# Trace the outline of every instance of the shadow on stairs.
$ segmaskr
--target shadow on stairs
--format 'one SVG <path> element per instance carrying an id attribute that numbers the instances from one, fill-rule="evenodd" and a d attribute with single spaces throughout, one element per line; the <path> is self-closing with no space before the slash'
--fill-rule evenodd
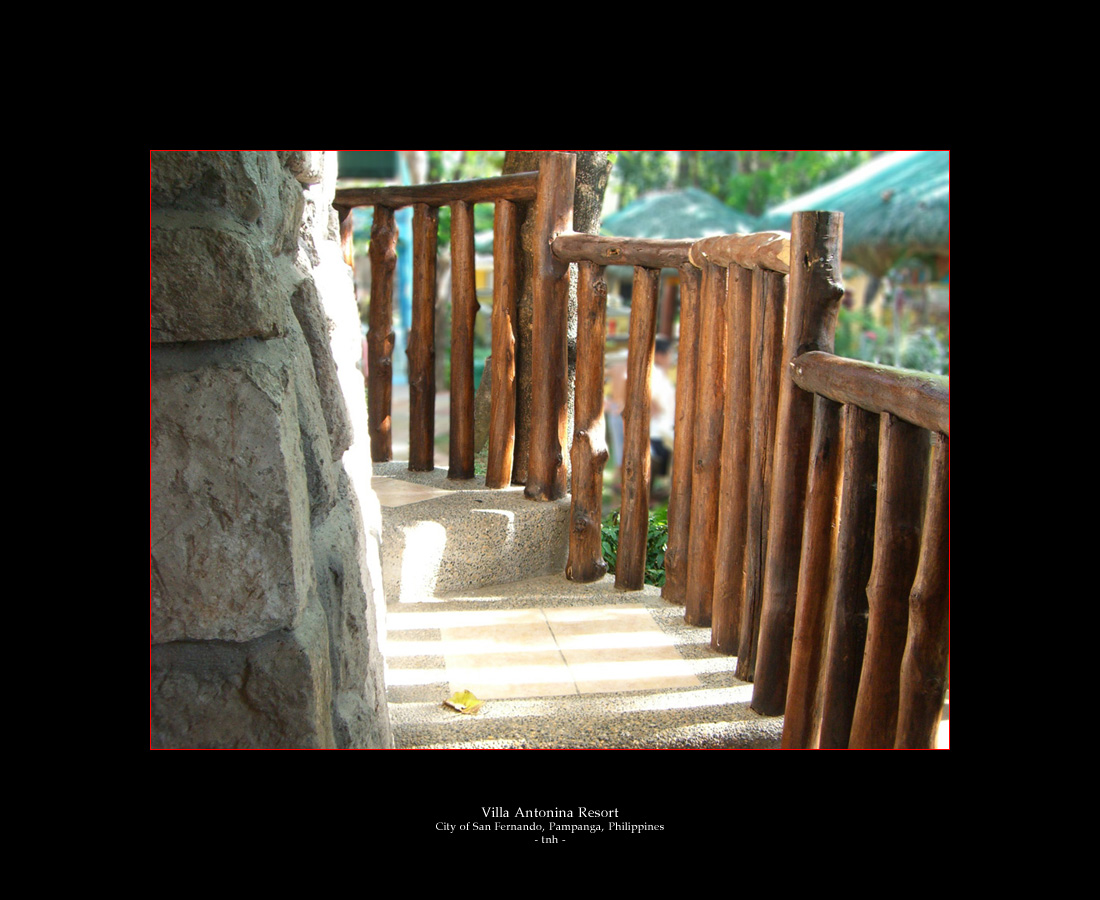
<path id="1" fill-rule="evenodd" d="M 571 583 L 564 575 L 569 504 L 536 504 L 522 499 L 522 490 L 489 492 L 467 483 L 457 488 L 441 471 L 419 475 L 393 463 L 375 467 L 376 479 L 419 481 L 408 490 L 398 484 L 378 484 L 383 514 L 383 575 L 388 601 L 386 654 L 388 698 L 397 747 L 450 749 L 651 748 L 778 748 L 784 720 L 760 716 L 749 708 L 752 686 L 735 677 L 736 659 L 710 650 L 710 630 L 684 625 L 682 607 L 665 603 L 654 586 L 634 593 L 616 590 L 612 576 L 588 585 Z M 444 700 L 465 689 L 484 702 L 475 713 L 462 714 L 444 705 Z"/>

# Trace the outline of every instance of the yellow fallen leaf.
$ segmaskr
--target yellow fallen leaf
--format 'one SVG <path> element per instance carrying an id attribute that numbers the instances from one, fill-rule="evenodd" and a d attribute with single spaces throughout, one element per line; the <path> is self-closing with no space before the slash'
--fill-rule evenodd
<path id="1" fill-rule="evenodd" d="M 469 714 L 474 713 L 483 705 L 483 701 L 480 700 L 468 690 L 454 693 L 449 699 L 444 701 L 444 705 L 448 706 L 463 714 Z"/>

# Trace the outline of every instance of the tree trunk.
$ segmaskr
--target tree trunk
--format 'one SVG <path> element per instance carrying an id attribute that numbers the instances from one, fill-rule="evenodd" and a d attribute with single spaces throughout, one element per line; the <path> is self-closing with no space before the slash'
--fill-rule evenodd
<path id="1" fill-rule="evenodd" d="M 522 209 L 520 268 L 517 295 L 518 318 L 516 358 L 516 427 L 512 481 L 517 484 L 526 483 L 530 430 L 532 362 L 527 349 L 531 342 L 533 285 L 532 272 L 532 229 L 531 206 Z M 574 232 L 598 234 L 601 222 L 603 201 L 611 168 L 607 151 L 578 151 L 574 203 Z M 568 304 L 568 364 L 569 380 L 567 391 L 570 424 L 566 452 L 571 441 L 573 410 L 573 381 L 575 373 L 577 320 L 576 279 L 571 277 Z M 507 151 L 502 169 L 504 175 L 538 170 L 540 153 L 528 151 Z M 490 391 L 491 379 L 483 378 L 478 391 L 479 396 Z M 480 434 L 483 426 L 487 435 L 488 422 L 478 424 L 474 429 Z M 488 402 L 474 405 L 488 411 Z"/>

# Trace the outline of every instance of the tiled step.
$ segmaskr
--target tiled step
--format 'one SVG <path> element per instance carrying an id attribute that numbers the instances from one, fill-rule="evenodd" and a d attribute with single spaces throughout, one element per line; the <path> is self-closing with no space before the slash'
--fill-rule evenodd
<path id="1" fill-rule="evenodd" d="M 783 718 L 765 718 L 749 709 L 752 686 L 735 678 L 736 659 L 714 652 L 709 645 L 709 630 L 684 625 L 682 608 L 663 602 L 656 587 L 628 593 L 615 589 L 613 576 L 591 585 L 577 585 L 556 574 L 502 586 L 455 592 L 421 603 L 390 604 L 386 658 L 390 710 L 398 748 L 615 748 L 778 747 Z M 484 703 L 475 714 L 459 714 L 442 703 L 458 690 L 470 690 Z"/>

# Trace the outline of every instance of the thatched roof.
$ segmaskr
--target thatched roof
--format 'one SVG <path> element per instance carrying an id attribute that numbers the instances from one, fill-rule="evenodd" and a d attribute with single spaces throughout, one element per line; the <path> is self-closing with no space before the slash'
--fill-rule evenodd
<path id="1" fill-rule="evenodd" d="M 611 236 L 670 239 L 707 237 L 715 235 L 735 233 L 748 233 L 756 230 L 757 223 L 753 217 L 728 207 L 712 195 L 695 188 L 650 193 L 603 219 L 601 233 Z"/>
<path id="2" fill-rule="evenodd" d="M 912 254 L 947 255 L 949 236 L 949 154 L 945 151 L 903 151 L 883 154 L 833 181 L 768 210 L 760 219 L 762 227 L 789 230 L 792 212 L 808 210 L 838 210 L 844 213 L 842 257 L 861 266 L 873 274 L 882 275 L 901 259 Z"/>

